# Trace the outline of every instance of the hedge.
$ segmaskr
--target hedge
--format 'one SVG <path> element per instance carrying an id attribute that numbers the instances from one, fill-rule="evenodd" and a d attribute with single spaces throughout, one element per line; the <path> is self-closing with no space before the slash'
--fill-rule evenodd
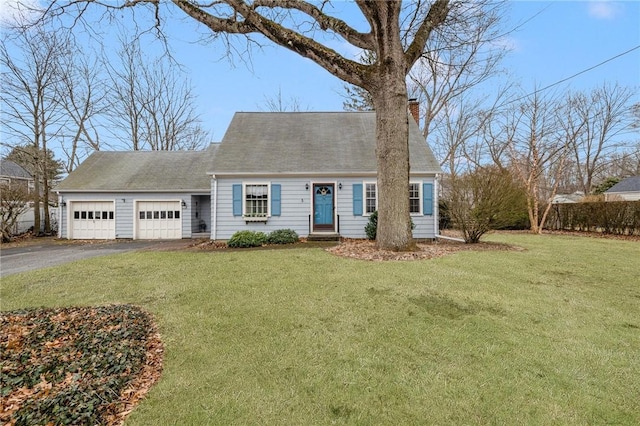
<path id="1" fill-rule="evenodd" d="M 599 201 L 597 202 L 586 202 L 570 204 L 560 204 L 554 205 L 549 215 L 546 226 L 548 229 L 599 232 L 608 234 L 629 235 L 640 234 L 640 201 Z"/>

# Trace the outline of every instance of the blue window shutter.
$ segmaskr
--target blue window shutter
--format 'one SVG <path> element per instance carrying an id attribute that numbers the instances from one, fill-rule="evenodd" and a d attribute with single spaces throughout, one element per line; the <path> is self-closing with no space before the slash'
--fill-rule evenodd
<path id="1" fill-rule="evenodd" d="M 429 183 L 423 183 L 423 215 L 433 215 L 433 184 Z"/>
<path id="2" fill-rule="evenodd" d="M 271 216 L 281 216 L 281 184 L 271 184 Z"/>
<path id="3" fill-rule="evenodd" d="M 233 194 L 233 215 L 236 216 L 241 216 L 242 214 L 242 185 L 240 184 L 235 184 L 232 186 Z"/>
<path id="4" fill-rule="evenodd" d="M 353 184 L 353 216 L 363 216 L 363 189 L 362 184 Z"/>

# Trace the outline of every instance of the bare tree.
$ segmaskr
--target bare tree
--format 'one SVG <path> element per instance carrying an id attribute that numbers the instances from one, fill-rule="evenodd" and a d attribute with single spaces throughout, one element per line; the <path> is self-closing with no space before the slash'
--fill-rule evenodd
<path id="1" fill-rule="evenodd" d="M 206 3 L 193 0 L 174 0 L 170 3 L 192 19 L 204 25 L 226 45 L 229 53 L 238 50 L 233 48 L 234 35 L 246 37 L 248 47 L 261 44 L 260 38 L 251 38 L 257 34 L 276 44 L 314 61 L 336 77 L 366 90 L 371 94 L 376 112 L 377 158 L 379 201 L 379 222 L 377 241 L 378 247 L 395 250 L 408 250 L 416 247 L 411 235 L 408 194 L 409 170 L 407 97 L 406 75 L 424 52 L 433 31 L 443 26 L 456 25 L 474 19 L 465 3 L 440 0 L 429 2 L 376 1 L 358 0 L 355 4 L 370 27 L 366 32 L 361 32 L 344 20 L 332 15 L 335 10 L 330 2 L 314 2 L 298 0 L 223 0 Z M 356 48 L 375 52 L 375 64 L 365 65 L 348 58 L 319 41 L 326 37 L 338 36 Z M 48 6 L 47 15 L 74 14 L 74 22 L 78 22 L 90 5 L 98 3 L 89 0 L 57 0 Z M 163 15 L 159 9 L 170 4 L 153 0 L 128 1 L 122 0 L 113 3 L 99 3 L 108 10 L 116 11 L 127 7 L 148 6 L 155 8 L 156 30 L 161 33 Z M 482 2 L 483 7 L 491 8 L 492 2 Z M 118 20 L 118 16 L 113 13 L 112 18 Z"/>
<path id="2" fill-rule="evenodd" d="M 430 41 L 429 47 L 422 55 L 409 74 L 409 92 L 424 105 L 422 113 L 422 131 L 426 139 L 430 141 L 429 134 L 440 125 L 442 120 L 447 120 L 451 110 L 462 103 L 459 98 L 464 97 L 469 98 L 468 94 L 470 90 L 495 77 L 500 71 L 500 63 L 507 52 L 506 44 L 501 43 L 500 23 L 505 3 L 495 2 L 489 7 L 482 1 L 461 3 L 459 7 L 464 9 L 465 20 L 457 20 L 451 25 L 438 27 Z"/>
<path id="3" fill-rule="evenodd" d="M 272 97 L 265 96 L 264 101 L 264 106 L 268 112 L 274 112 L 299 112 L 303 110 L 299 98 L 292 97 L 287 101 L 283 99 L 282 91 L 279 87 L 277 94 Z"/>
<path id="4" fill-rule="evenodd" d="M 2 243 L 9 242 L 14 232 L 14 228 L 19 217 L 29 210 L 29 202 L 31 199 L 27 185 L 17 185 L 14 183 L 10 184 L 2 184 L 0 187 L 0 235 Z"/>
<path id="5" fill-rule="evenodd" d="M 98 58 L 91 58 L 74 42 L 73 47 L 75 54 L 66 56 L 61 58 L 61 64 L 60 83 L 58 87 L 58 98 L 65 111 L 68 118 L 64 133 L 60 136 L 61 142 L 61 149 L 65 157 L 65 172 L 70 173 L 90 152 L 101 150 L 100 127 L 100 118 L 108 112 L 110 106 L 107 98 L 108 90 L 105 83 L 104 76 L 101 71 L 103 67 Z"/>
<path id="6" fill-rule="evenodd" d="M 173 150 L 196 149 L 203 147 L 208 141 L 209 137 L 207 132 L 203 130 L 195 110 L 195 98 L 189 80 L 179 72 L 169 57 L 163 56 L 152 60 L 143 54 L 138 40 L 128 41 L 121 37 L 120 63 L 108 66 L 112 97 L 109 118 L 114 130 L 114 136 L 120 139 L 130 150 Z"/>
<path id="7" fill-rule="evenodd" d="M 601 87 L 593 90 L 589 94 L 577 93 L 571 94 L 565 107 L 564 118 L 561 122 L 565 130 L 571 137 L 571 148 L 577 182 L 583 192 L 588 195 L 594 187 L 594 179 L 600 175 L 604 165 L 603 161 L 607 155 L 616 151 L 622 146 L 619 137 L 621 133 L 630 131 L 632 124 L 632 118 L 630 101 L 635 93 L 629 88 L 620 86 L 616 84 L 605 84 Z"/>
<path id="8" fill-rule="evenodd" d="M 635 147 L 610 154 L 603 162 L 601 172 L 602 176 L 609 177 L 617 177 L 622 178 L 630 176 L 636 176 L 640 175 L 640 143 L 637 143 Z"/>
<path id="9" fill-rule="evenodd" d="M 26 30 L 13 33 L 11 38 L 3 39 L 0 48 L 0 63 L 3 67 L 1 99 L 5 116 L 2 121 L 8 136 L 8 143 L 13 146 L 28 145 L 32 147 L 33 167 L 30 171 L 34 177 L 35 187 L 34 214 L 35 228 L 38 233 L 41 228 L 40 208 L 41 202 L 44 210 L 44 232 L 49 233 L 51 229 L 48 198 L 50 187 L 47 157 L 49 139 L 59 133 L 64 121 L 56 94 L 60 78 L 60 68 L 58 59 L 68 54 L 66 34 L 62 31 L 50 33 L 44 25 L 37 25 Z M 11 41 L 13 50 L 10 55 L 7 41 Z"/>
<path id="10" fill-rule="evenodd" d="M 121 38 L 120 42 L 121 48 L 118 55 L 120 61 L 117 65 L 107 63 L 111 89 L 111 103 L 114 107 L 109 115 L 109 119 L 114 137 L 121 140 L 123 144 L 132 150 L 140 150 L 144 148 L 144 144 L 142 132 L 142 126 L 144 110 L 140 99 L 146 91 L 141 87 L 143 78 L 139 75 L 143 72 L 142 68 L 140 48 L 139 43 L 135 42 L 130 44 Z"/>
<path id="11" fill-rule="evenodd" d="M 557 98 L 549 97 L 545 98 L 537 91 L 520 103 L 510 108 L 502 125 L 503 132 L 511 167 L 524 187 L 526 194 L 529 219 L 532 233 L 541 233 L 551 206 L 550 200 L 555 196 L 564 170 L 569 152 L 570 140 L 570 134 L 561 130 L 561 118 L 562 105 Z"/>

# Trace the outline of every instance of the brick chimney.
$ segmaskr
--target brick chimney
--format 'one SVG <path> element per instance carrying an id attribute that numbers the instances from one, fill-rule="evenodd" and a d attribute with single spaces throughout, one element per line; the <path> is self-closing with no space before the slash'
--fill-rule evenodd
<path id="1" fill-rule="evenodd" d="M 416 98 L 412 98 L 408 100 L 408 107 L 409 111 L 413 117 L 417 124 L 419 124 L 420 116 L 419 102 L 418 102 Z"/>

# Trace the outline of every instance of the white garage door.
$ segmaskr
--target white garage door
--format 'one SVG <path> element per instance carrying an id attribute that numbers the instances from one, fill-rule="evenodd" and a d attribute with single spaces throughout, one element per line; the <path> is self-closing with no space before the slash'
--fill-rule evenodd
<path id="1" fill-rule="evenodd" d="M 71 239 L 115 239 L 115 231 L 114 202 L 108 201 L 84 202 L 71 202 Z"/>
<path id="2" fill-rule="evenodd" d="M 182 239 L 182 210 L 180 201 L 139 201 L 137 204 L 137 239 Z"/>

